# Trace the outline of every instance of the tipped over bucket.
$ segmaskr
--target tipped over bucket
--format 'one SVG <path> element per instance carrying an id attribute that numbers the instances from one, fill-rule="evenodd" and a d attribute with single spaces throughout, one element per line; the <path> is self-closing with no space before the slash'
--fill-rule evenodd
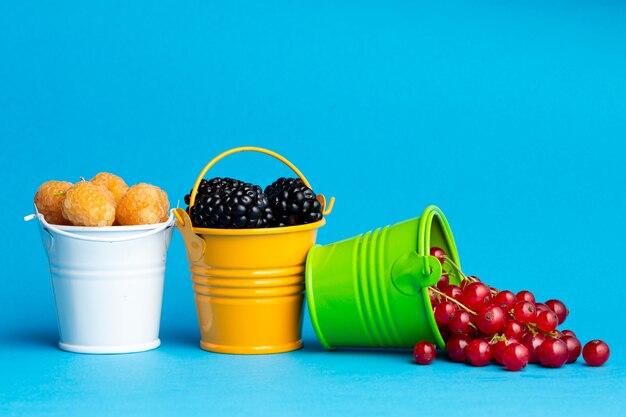
<path id="1" fill-rule="evenodd" d="M 367 347 L 412 348 L 417 341 L 428 340 L 443 348 L 445 344 L 437 328 L 427 287 L 436 284 L 442 273 L 442 266 L 438 259 L 430 254 L 430 247 L 440 247 L 460 266 L 458 255 L 452 232 L 442 212 L 436 206 L 429 206 L 420 217 L 378 229 L 352 238 L 324 246 L 316 245 L 309 252 L 306 265 L 307 302 L 314 329 L 322 345 L 328 349 L 339 347 Z M 455 274 L 450 274 L 450 282 L 458 284 L 458 279 Z"/>
<path id="2" fill-rule="evenodd" d="M 235 229 L 201 228 L 193 226 L 190 218 L 185 210 L 177 209 L 175 213 L 178 227 L 185 242 L 191 274 L 201 336 L 200 348 L 212 352 L 236 354 L 260 354 L 286 352 L 302 347 L 301 336 L 305 262 L 308 251 L 315 243 L 318 229 L 326 223 L 324 218 L 314 223 L 283 227 Z M 208 170 L 223 157 L 238 152 L 251 151 L 263 153 L 275 157 L 290 167 L 310 189 L 309 183 L 291 163 L 276 153 L 257 147 L 243 147 L 229 150 L 219 155 L 210 162 L 198 176 L 190 200 L 190 208 L 194 203 L 198 187 Z M 332 208 L 332 202 L 324 212 L 326 216 Z M 323 196 L 318 195 L 323 207 L 325 203 Z"/>
<path id="3" fill-rule="evenodd" d="M 48 257 L 57 314 L 60 341 L 58 346 L 63 350 L 80 353 L 102 354 L 139 352 L 156 348 L 160 345 L 159 331 L 166 257 L 175 221 L 173 213 L 166 222 L 152 225 L 95 227 L 60 226 L 47 223 L 41 213 L 26 218 L 37 218 L 43 245 Z"/>

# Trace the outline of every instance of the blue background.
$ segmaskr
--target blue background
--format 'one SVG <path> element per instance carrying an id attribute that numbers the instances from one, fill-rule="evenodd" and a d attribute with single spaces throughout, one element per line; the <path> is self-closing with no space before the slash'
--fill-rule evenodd
<path id="1" fill-rule="evenodd" d="M 230 6 L 200 1 L 101 2 L 27 1 L 0 3 L 0 120 L 3 229 L 0 252 L 0 415 L 120 415 L 225 414 L 356 415 L 477 414 L 624 415 L 626 394 L 623 314 L 626 106 L 626 6 L 622 1 L 315 1 L 242 1 Z M 185 195 L 205 163 L 219 152 L 240 145 L 264 146 L 285 155 L 307 175 L 315 190 L 338 199 L 317 242 L 328 243 L 415 216 L 431 203 L 440 206 L 451 223 L 465 270 L 500 288 L 532 289 L 540 299 L 561 298 L 572 311 L 564 327 L 575 330 L 583 343 L 593 338 L 605 339 L 613 349 L 610 361 L 599 369 L 577 363 L 554 371 L 533 366 L 514 374 L 497 367 L 473 368 L 440 360 L 428 367 L 413 366 L 409 350 L 322 350 L 305 316 L 303 350 L 281 355 L 234 356 L 205 353 L 198 348 L 199 335 L 183 242 L 176 231 L 168 258 L 159 350 L 139 354 L 103 356 L 69 354 L 58 350 L 55 311 L 46 258 L 34 223 L 24 223 L 21 218 L 32 211 L 32 195 L 48 179 L 78 180 L 106 170 L 121 175 L 128 183 L 151 182 L 167 190 L 173 205 Z M 262 155 L 238 154 L 224 161 L 211 172 L 265 184 L 290 171 Z"/>

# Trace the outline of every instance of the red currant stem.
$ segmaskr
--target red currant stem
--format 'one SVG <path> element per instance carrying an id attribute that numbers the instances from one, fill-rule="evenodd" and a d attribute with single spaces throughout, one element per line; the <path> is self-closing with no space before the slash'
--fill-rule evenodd
<path id="1" fill-rule="evenodd" d="M 545 332 L 540 330 L 536 324 L 533 324 L 536 333 L 542 332 L 545 336 L 549 336 L 555 338 L 559 335 L 558 334 L 556 330 L 551 332 Z"/>
<path id="2" fill-rule="evenodd" d="M 538 329 L 536 325 L 531 323 L 526 323 L 525 325 L 527 329 L 531 332 L 533 336 L 536 336 L 539 332 L 536 330 Z"/>
<path id="3" fill-rule="evenodd" d="M 441 298 L 439 294 L 435 293 L 435 294 L 437 301 L 437 302 L 441 302 Z M 429 287 L 429 290 L 433 289 L 431 288 L 433 287 Z"/>
<path id="4" fill-rule="evenodd" d="M 443 255 L 444 263 L 446 262 L 453 267 L 460 276 L 461 278 L 461 282 L 465 281 L 474 282 L 478 282 L 478 280 L 469 277 L 465 275 L 458 265 L 449 257 L 447 255 Z"/>
<path id="5" fill-rule="evenodd" d="M 467 307 L 463 304 L 461 303 L 457 300 L 438 290 L 431 286 L 431 287 L 428 288 L 431 290 L 436 294 L 443 297 L 449 301 L 454 303 L 465 310 L 469 313 L 473 315 L 477 315 L 477 313 Z"/>
<path id="6" fill-rule="evenodd" d="M 508 340 L 504 334 L 502 333 L 498 334 L 497 332 L 496 334 L 494 334 L 490 340 L 490 344 L 494 344 L 498 342 L 503 341 L 506 343 L 504 344 L 508 344 Z"/>
<path id="7" fill-rule="evenodd" d="M 446 262 L 452 266 L 461 277 L 461 280 L 467 280 L 468 278 L 464 274 L 462 271 L 450 257 L 446 255 L 443 255 L 444 263 Z"/>
<path id="8" fill-rule="evenodd" d="M 541 331 L 535 323 L 527 323 L 525 326 L 533 335 L 534 336 L 538 334 L 538 333 L 542 333 L 543 335 L 548 336 L 553 338 L 557 338 L 558 337 L 558 333 L 556 330 L 551 332 L 547 332 Z"/>

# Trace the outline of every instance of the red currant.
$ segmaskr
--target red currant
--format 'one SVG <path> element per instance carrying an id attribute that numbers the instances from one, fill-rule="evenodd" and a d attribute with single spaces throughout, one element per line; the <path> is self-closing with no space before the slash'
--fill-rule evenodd
<path id="1" fill-rule="evenodd" d="M 554 331 L 559 324 L 557 315 L 551 311 L 539 311 L 536 316 L 536 321 L 537 327 L 541 330 L 548 333 Z"/>
<path id="2" fill-rule="evenodd" d="M 492 353 L 493 358 L 498 364 L 503 365 L 503 358 L 504 352 L 507 346 L 506 342 L 502 340 L 495 342 L 491 347 Z"/>
<path id="3" fill-rule="evenodd" d="M 536 351 L 538 359 L 542 366 L 556 368 L 560 367 L 566 363 L 568 359 L 568 349 L 566 343 L 558 339 L 549 337 L 538 347 Z"/>
<path id="4" fill-rule="evenodd" d="M 429 288 L 429 294 L 430 302 L 432 307 L 435 308 L 439 303 L 440 302 L 437 294 Z"/>
<path id="5" fill-rule="evenodd" d="M 515 320 L 511 320 L 506 322 L 502 330 L 505 337 L 508 339 L 514 340 L 520 342 L 524 334 L 525 329 L 522 324 Z"/>
<path id="6" fill-rule="evenodd" d="M 457 310 L 456 305 L 450 301 L 446 301 L 436 306 L 434 313 L 435 319 L 438 325 L 445 325 L 449 323 L 454 317 Z"/>
<path id="7" fill-rule="evenodd" d="M 463 304 L 472 310 L 477 311 L 483 307 L 491 303 L 491 293 L 488 286 L 482 283 L 478 282 L 473 282 L 475 283 L 468 284 L 463 291 L 461 300 Z"/>
<path id="8" fill-rule="evenodd" d="M 468 312 L 463 310 L 459 310 L 452 319 L 448 322 L 448 327 L 454 334 L 467 335 L 473 330 L 471 324 L 471 317 Z"/>
<path id="9" fill-rule="evenodd" d="M 503 310 L 507 311 L 513 308 L 516 302 L 516 298 L 513 292 L 508 290 L 499 291 L 495 296 L 493 300 L 493 304 L 498 306 L 502 308 Z"/>
<path id="10" fill-rule="evenodd" d="M 445 252 L 441 248 L 437 247 L 431 247 L 430 251 L 430 255 L 436 257 L 440 262 L 443 265 L 445 261 L 444 256 L 445 256 Z"/>
<path id="11" fill-rule="evenodd" d="M 442 289 L 442 292 L 447 295 L 447 296 L 456 300 L 460 302 L 462 297 L 462 291 L 460 287 L 456 285 L 451 284 L 446 286 Z"/>
<path id="12" fill-rule="evenodd" d="M 579 340 L 574 336 L 565 335 L 560 338 L 566 344 L 568 351 L 568 356 L 567 363 L 571 363 L 575 362 L 580 355 L 582 346 Z"/>
<path id="13" fill-rule="evenodd" d="M 583 358 L 589 366 L 600 366 L 604 364 L 609 358 L 610 352 L 609 346 L 605 342 L 596 339 L 589 342 L 585 345 L 582 352 Z"/>
<path id="14" fill-rule="evenodd" d="M 502 308 L 494 305 L 487 305 L 480 310 L 474 320 L 476 325 L 480 331 L 487 335 L 492 335 L 499 332 L 505 325 L 506 321 L 505 314 Z"/>
<path id="15" fill-rule="evenodd" d="M 576 337 L 576 334 L 571 330 L 562 330 L 561 333 L 565 336 L 571 336 Z"/>
<path id="16" fill-rule="evenodd" d="M 484 366 L 488 365 L 492 357 L 490 343 L 483 339 L 473 339 L 469 344 L 466 349 L 467 360 L 471 365 L 476 366 Z"/>
<path id="17" fill-rule="evenodd" d="M 462 363 L 466 361 L 466 349 L 469 344 L 471 340 L 469 336 L 463 335 L 452 335 L 448 340 L 446 344 L 446 348 L 449 358 L 453 361 Z"/>
<path id="18" fill-rule="evenodd" d="M 546 339 L 541 333 L 534 335 L 532 333 L 528 333 L 523 336 L 521 342 L 526 346 L 529 351 L 529 363 L 537 363 L 539 360 L 537 354 L 537 350 L 540 346 Z"/>
<path id="19" fill-rule="evenodd" d="M 534 322 L 536 313 L 535 307 L 533 303 L 526 301 L 519 301 L 515 304 L 513 312 L 516 320 L 523 324 Z"/>
<path id="20" fill-rule="evenodd" d="M 417 363 L 421 365 L 427 365 L 433 362 L 436 356 L 436 349 L 435 345 L 427 341 L 420 341 L 414 346 L 413 355 Z"/>
<path id="21" fill-rule="evenodd" d="M 445 286 L 449 285 L 449 275 L 446 273 L 442 273 L 442 274 L 436 285 L 439 290 L 444 290 L 442 289 L 446 287 Z"/>
<path id="22" fill-rule="evenodd" d="M 467 276 L 467 279 L 463 279 L 460 284 L 461 289 L 464 290 L 470 284 L 476 282 L 481 282 L 481 280 L 477 277 L 472 275 L 468 275 L 470 276 Z"/>
<path id="23" fill-rule="evenodd" d="M 452 333 L 450 330 L 447 326 L 440 326 L 442 327 L 438 327 L 440 334 L 445 343 L 447 341 L 451 335 L 452 337 Z"/>
<path id="24" fill-rule="evenodd" d="M 518 302 L 521 301 L 526 301 L 530 302 L 534 304 L 536 301 L 534 294 L 532 292 L 525 290 L 521 290 L 523 291 L 519 291 L 516 295 L 516 299 Z"/>
<path id="25" fill-rule="evenodd" d="M 522 344 L 514 342 L 506 346 L 503 357 L 503 363 L 506 368 L 511 371 L 519 371 L 525 367 L 528 364 L 530 356 L 529 351 L 526 346 Z"/>
<path id="26" fill-rule="evenodd" d="M 559 300 L 552 299 L 545 302 L 546 305 L 556 314 L 559 320 L 559 324 L 563 323 L 569 314 L 569 310 L 566 307 L 564 303 Z"/>
<path id="27" fill-rule="evenodd" d="M 429 294 L 435 320 L 451 361 L 468 363 L 475 366 L 485 366 L 492 360 L 512 371 L 522 370 L 529 363 L 539 363 L 543 366 L 556 368 L 576 361 L 581 354 L 589 366 L 600 366 L 608 360 L 610 353 L 608 344 L 595 339 L 582 347 L 580 341 L 572 330 L 557 330 L 570 313 L 562 301 L 555 299 L 548 300 L 544 303 L 538 303 L 532 291 L 522 290 L 515 294 L 508 290 L 498 290 L 485 284 L 476 276 L 459 274 L 462 278 L 460 285 L 451 284 L 449 273 L 444 270 L 435 287 L 429 287 Z M 436 356 L 436 348 L 431 342 L 421 341 L 414 346 L 413 354 L 418 364 L 431 364 Z M 442 248 L 431 247 L 430 255 L 437 258 L 443 266 L 449 259 Z"/>

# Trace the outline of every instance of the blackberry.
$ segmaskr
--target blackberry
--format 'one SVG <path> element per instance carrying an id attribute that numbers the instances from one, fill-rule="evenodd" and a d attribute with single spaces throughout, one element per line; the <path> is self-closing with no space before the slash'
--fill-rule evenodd
<path id="1" fill-rule="evenodd" d="M 273 214 L 266 196 L 259 186 L 247 183 L 242 183 L 233 187 L 225 187 L 213 193 L 200 195 L 190 210 L 190 216 L 195 227 L 221 228 L 266 228 L 273 222 Z"/>
<path id="2" fill-rule="evenodd" d="M 323 218 L 321 203 L 317 199 L 315 193 L 298 178 L 280 178 L 266 188 L 265 193 L 268 198 L 270 206 L 274 213 L 274 220 L 271 226 L 278 227 L 311 223 L 319 221 Z"/>
<path id="3" fill-rule="evenodd" d="M 224 178 L 216 177 L 209 180 L 202 179 L 197 192 L 196 200 L 203 195 L 209 195 L 225 189 L 230 190 L 234 188 L 244 184 L 244 182 L 235 179 L 229 178 Z M 189 191 L 191 192 L 184 197 L 185 204 L 189 205 L 192 190 Z"/>

